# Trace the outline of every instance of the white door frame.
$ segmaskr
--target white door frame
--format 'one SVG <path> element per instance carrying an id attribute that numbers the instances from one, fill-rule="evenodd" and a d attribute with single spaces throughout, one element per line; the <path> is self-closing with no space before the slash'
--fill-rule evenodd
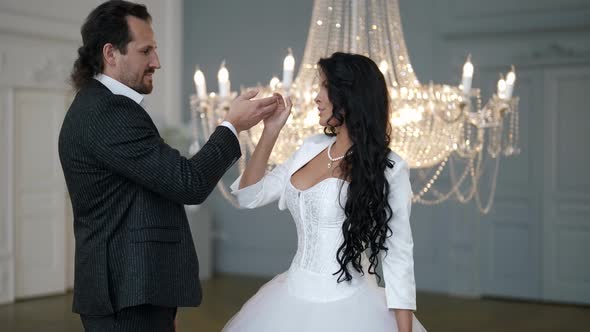
<path id="1" fill-rule="evenodd" d="M 13 176 L 13 148 L 14 144 L 13 139 L 14 106 L 13 102 L 14 90 L 11 88 L 0 88 L 0 93 L 4 102 L 0 110 L 5 114 L 0 114 L 3 119 L 2 135 L 0 142 L 3 146 L 0 151 L 3 151 L 2 163 L 0 169 L 4 169 L 3 174 L 0 174 L 0 184 L 2 184 L 2 194 L 0 197 L 4 198 L 0 205 L 3 207 L 3 214 L 0 218 L 1 225 L 0 226 L 0 252 L 0 304 L 13 302 L 15 296 L 14 287 L 15 283 L 14 254 L 14 249 L 13 200 L 12 189 L 14 185 Z"/>

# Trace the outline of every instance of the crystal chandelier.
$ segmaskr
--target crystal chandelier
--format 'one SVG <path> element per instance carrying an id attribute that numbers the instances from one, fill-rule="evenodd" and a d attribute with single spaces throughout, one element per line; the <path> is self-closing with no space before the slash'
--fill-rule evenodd
<path id="1" fill-rule="evenodd" d="M 284 61 L 282 81 L 273 76 L 268 86 L 257 86 L 260 97 L 270 96 L 275 91 L 293 99 L 292 115 L 283 129 L 270 158 L 270 163 L 275 165 L 283 162 L 299 147 L 304 138 L 321 132 L 314 98 L 318 89 L 317 60 L 338 51 L 362 54 L 374 60 L 384 75 L 390 90 L 392 137 L 391 148 L 408 162 L 412 170 L 413 202 L 432 206 L 452 198 L 464 203 L 474 200 L 481 213 L 488 213 L 492 206 L 501 156 L 519 154 L 518 109 L 518 97 L 511 97 L 516 77 L 513 68 L 498 81 L 498 91 L 483 105 L 479 89 L 472 89 L 473 66 L 469 55 L 463 68 L 462 83 L 457 86 L 421 83 L 413 70 L 403 36 L 398 0 L 315 0 L 311 22 L 302 62 L 298 74 L 294 79 L 295 60 L 290 50 Z M 197 68 L 194 77 L 197 94 L 191 97 L 192 125 L 195 142 L 190 148 L 192 154 L 199 149 L 199 131 L 206 138 L 224 117 L 230 101 L 237 95 L 230 88 L 229 74 L 223 62 L 218 74 L 219 92 L 207 94 L 204 74 Z M 261 124 L 240 135 L 240 144 L 245 155 L 253 151 L 264 128 Z M 219 189 L 229 201 L 233 201 L 224 185 L 220 185 Z M 245 161 L 243 157 L 240 162 L 240 172 L 244 169 Z M 482 191 L 486 191 L 488 198 L 482 198 Z M 484 178 L 484 170 L 491 175 Z M 444 177 L 451 181 L 439 181 Z"/>

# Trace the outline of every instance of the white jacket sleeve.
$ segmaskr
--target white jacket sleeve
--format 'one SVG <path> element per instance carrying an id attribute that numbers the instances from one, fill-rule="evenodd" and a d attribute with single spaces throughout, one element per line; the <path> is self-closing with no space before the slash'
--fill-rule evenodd
<path id="1" fill-rule="evenodd" d="M 402 160 L 394 164 L 394 169 L 386 171 L 390 190 L 388 199 L 393 213 L 392 217 L 388 222 L 393 234 L 387 239 L 385 244 L 388 249 L 387 253 L 383 252 L 380 253 L 383 266 L 383 276 L 385 280 L 385 291 L 388 308 L 416 310 L 416 289 L 414 275 L 413 250 L 413 243 L 410 220 L 412 193 L 409 176 L 409 169 L 407 163 Z"/>
<path id="2" fill-rule="evenodd" d="M 272 171 L 266 173 L 262 179 L 256 183 L 246 187 L 239 189 L 239 185 L 242 175 L 239 176 L 230 187 L 232 193 L 236 198 L 240 208 L 246 208 L 251 209 L 263 206 L 279 199 L 284 190 L 287 181 L 289 181 L 289 172 L 290 166 L 297 152 L 284 163 L 275 167 Z"/>

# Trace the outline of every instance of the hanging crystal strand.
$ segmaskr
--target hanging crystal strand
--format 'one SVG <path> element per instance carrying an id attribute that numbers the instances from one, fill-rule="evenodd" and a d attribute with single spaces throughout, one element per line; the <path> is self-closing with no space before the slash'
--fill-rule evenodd
<path id="1" fill-rule="evenodd" d="M 343 30 L 343 20 L 344 10 L 342 1 L 334 1 L 331 3 L 332 13 L 331 19 L 329 22 L 332 36 L 330 40 L 331 44 L 330 49 L 334 51 L 331 52 L 341 51 L 345 50 L 344 42 L 345 40 Z"/>
<path id="2" fill-rule="evenodd" d="M 322 20 L 322 26 L 325 25 L 326 35 L 326 42 L 325 46 L 326 48 L 324 52 L 322 57 L 328 56 L 339 50 L 338 47 L 337 29 L 333 23 L 335 20 L 333 8 L 330 3 L 326 9 L 325 14 L 326 15 L 324 20 Z"/>
<path id="3" fill-rule="evenodd" d="M 367 0 L 358 0 L 358 27 L 359 31 L 358 34 L 360 38 L 357 40 L 358 46 L 357 44 L 358 49 L 356 53 L 369 57 L 369 29 L 367 21 Z"/>
<path id="4" fill-rule="evenodd" d="M 388 17 L 391 40 L 393 41 L 392 48 L 393 46 L 394 63 L 392 64 L 396 72 L 396 77 L 401 86 L 411 87 L 419 84 L 419 83 L 413 71 L 407 71 L 411 67 L 410 60 L 404 40 L 398 0 L 393 0 L 386 3 L 386 12 L 388 13 Z"/>
<path id="5" fill-rule="evenodd" d="M 465 193 L 461 192 L 461 188 L 463 184 L 470 174 L 470 173 L 473 168 L 474 159 L 472 158 L 468 159 L 463 170 L 463 172 L 460 177 L 456 177 L 455 166 L 455 158 L 451 158 L 449 173 L 451 178 L 452 188 L 458 201 L 464 203 L 472 199 L 473 195 L 475 192 L 475 187 L 473 181 Z"/>
<path id="6" fill-rule="evenodd" d="M 206 120 L 207 124 L 206 128 L 207 130 L 205 133 L 207 138 L 210 136 L 213 129 L 217 124 L 216 123 L 216 113 L 214 109 L 217 108 L 217 100 L 213 99 L 211 107 L 207 107 L 206 110 Z"/>
<path id="7" fill-rule="evenodd" d="M 508 156 L 513 154 L 515 150 L 514 146 L 515 134 L 514 130 L 515 122 L 515 115 L 513 112 L 510 116 L 509 123 L 509 127 L 507 135 L 506 146 L 504 150 L 504 155 Z"/>
<path id="8" fill-rule="evenodd" d="M 351 45 L 352 39 L 348 37 L 352 36 L 351 30 L 352 26 L 351 19 L 352 15 L 351 11 L 352 4 L 349 3 L 350 0 L 346 1 L 347 0 L 338 3 L 343 5 L 342 8 L 342 14 L 340 22 L 343 33 L 342 51 L 346 52 L 350 52 L 352 49 L 352 43 Z"/>
<path id="9" fill-rule="evenodd" d="M 195 98 L 191 100 L 191 114 L 190 112 L 191 120 L 191 133 L 194 140 L 198 140 L 197 120 L 197 115 L 199 111 L 198 102 L 198 100 L 199 99 Z"/>
<path id="10" fill-rule="evenodd" d="M 499 171 L 500 158 L 496 158 L 495 160 L 492 178 L 491 183 L 491 187 L 488 199 L 484 207 L 480 195 L 480 190 L 476 190 L 475 197 L 476 204 L 479 210 L 483 214 L 488 214 L 491 209 L 493 202 L 496 190 L 497 182 L 498 171 Z M 478 180 L 478 177 L 474 177 Z"/>
<path id="11" fill-rule="evenodd" d="M 378 67 L 383 60 L 382 37 L 380 31 L 382 31 L 384 27 L 380 25 L 384 22 L 380 19 L 379 4 L 378 6 L 379 0 L 368 0 L 368 19 L 367 23 L 369 43 L 369 50 L 368 48 L 369 56 L 374 59 Z"/>
<path id="12" fill-rule="evenodd" d="M 488 153 L 493 159 L 497 158 L 500 151 L 500 147 L 498 143 L 498 133 L 496 128 L 491 128 L 488 132 Z"/>
<path id="13" fill-rule="evenodd" d="M 314 4 L 309 31 L 307 38 L 305 49 L 300 68 L 295 80 L 294 85 L 301 87 L 305 87 L 313 82 L 316 75 L 316 64 L 319 59 L 326 55 L 322 53 L 326 50 L 318 46 L 321 45 L 327 45 L 327 38 L 326 40 L 327 30 L 325 28 L 323 20 L 328 16 L 326 14 L 329 1 L 323 0 L 317 0 Z M 319 20 L 322 24 L 317 24 Z"/>
<path id="14" fill-rule="evenodd" d="M 201 123 L 205 137 L 209 138 L 211 134 L 211 130 L 213 127 L 215 122 L 214 117 L 214 112 L 212 108 L 213 107 L 204 107 L 202 112 L 201 115 Z"/>
<path id="15" fill-rule="evenodd" d="M 519 113 L 515 110 L 517 110 L 518 99 L 516 97 L 511 104 L 511 109 L 512 109 L 509 120 L 509 127 L 507 145 L 505 151 L 505 155 L 509 156 L 515 154 L 519 154 L 519 134 L 518 129 Z"/>
<path id="16" fill-rule="evenodd" d="M 454 158 L 451 156 L 448 161 L 449 167 L 449 173 L 451 177 L 451 188 L 445 193 L 443 193 L 434 188 L 434 184 L 440 175 L 446 163 L 445 161 L 441 162 L 430 182 L 432 184 L 431 188 L 423 187 L 424 194 L 421 190 L 419 194 L 415 195 L 415 200 L 419 198 L 419 202 L 422 203 L 432 205 L 438 204 L 448 199 L 454 194 L 456 195 L 460 202 L 465 202 L 471 200 L 475 191 L 472 183 L 467 193 L 463 194 L 461 192 L 461 187 L 470 174 L 473 169 L 470 165 L 473 163 L 473 160 L 468 160 L 469 164 L 465 167 L 462 174 L 457 178 L 454 168 Z M 437 199 L 430 200 L 422 198 L 426 192 L 430 192 Z"/>
<path id="17" fill-rule="evenodd" d="M 352 53 L 360 53 L 358 43 L 360 38 L 359 31 L 359 13 L 358 9 L 360 4 L 358 4 L 359 0 L 351 0 L 350 3 L 351 12 L 350 17 L 350 27 L 351 31 L 350 38 L 350 44 L 351 46 L 349 52 Z"/>
<path id="18" fill-rule="evenodd" d="M 475 153 L 472 159 L 469 159 L 468 164 L 465 169 L 469 171 L 469 176 L 467 177 L 471 180 L 470 191 L 466 194 L 461 194 L 462 200 L 460 198 L 460 201 L 466 202 L 471 200 L 479 189 L 478 188 L 478 182 L 480 174 L 478 173 L 481 168 L 482 163 L 483 159 L 483 153 Z"/>
<path id="19" fill-rule="evenodd" d="M 384 25 L 383 27 L 384 49 L 385 54 L 384 55 L 388 64 L 390 68 L 388 72 L 388 76 L 391 84 L 393 88 L 399 88 L 399 82 L 396 76 L 395 60 L 394 43 L 394 37 L 391 33 L 391 29 L 387 28 L 392 26 L 394 22 L 391 21 L 392 17 L 390 17 L 387 6 L 387 0 L 382 0 L 380 8 L 381 13 L 382 21 Z"/>
<path id="20" fill-rule="evenodd" d="M 248 135 L 248 133 L 243 131 L 239 133 L 238 134 L 239 138 L 239 142 L 241 151 L 243 151 L 243 155 L 244 156 L 239 159 L 239 165 L 240 173 L 241 173 L 245 170 L 246 162 L 246 155 L 247 153 L 249 158 L 250 157 L 254 151 L 255 146 L 251 144 L 251 140 L 249 139 L 243 139 L 245 138 L 243 137 Z"/>
<path id="21" fill-rule="evenodd" d="M 420 170 L 419 175 L 423 181 L 424 180 L 428 179 L 424 185 L 415 197 L 418 198 L 423 199 L 423 197 L 426 193 L 430 192 L 434 189 L 436 181 L 438 180 L 440 175 L 443 171 L 446 165 L 446 161 L 441 162 L 436 169 L 437 170 L 432 169 L 433 171 L 433 175 L 431 176 L 426 176 L 425 172 Z"/>
<path id="22" fill-rule="evenodd" d="M 432 178 L 427 184 L 418 194 L 413 197 L 414 202 L 416 202 L 427 205 L 434 205 L 439 204 L 448 199 L 456 192 L 461 184 L 467 177 L 466 175 L 461 177 L 463 179 L 455 185 L 446 193 L 442 194 L 438 192 L 437 198 L 432 200 L 424 199 L 425 194 L 434 190 L 434 184 L 442 172 L 444 167 L 449 159 L 445 159 L 439 166 L 435 174 Z"/>
<path id="23" fill-rule="evenodd" d="M 188 152 L 189 156 L 196 154 L 200 149 L 199 135 L 199 131 L 197 128 L 198 122 L 197 118 L 200 111 L 200 107 L 199 106 L 200 102 L 199 98 L 194 94 L 191 98 L 191 109 L 190 113 L 191 121 L 191 134 L 192 140 L 188 148 Z"/>
<path id="24" fill-rule="evenodd" d="M 519 125 L 519 116 L 518 107 L 519 99 L 515 98 L 513 102 L 513 106 L 512 111 L 514 114 L 514 141 L 513 146 L 515 151 L 513 152 L 516 154 L 520 154 L 520 146 Z"/>

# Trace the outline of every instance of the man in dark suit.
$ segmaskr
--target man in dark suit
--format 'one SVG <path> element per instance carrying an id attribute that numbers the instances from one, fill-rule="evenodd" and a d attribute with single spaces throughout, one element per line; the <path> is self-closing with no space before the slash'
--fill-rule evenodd
<path id="1" fill-rule="evenodd" d="M 145 6 L 123 1 L 107 1 L 91 12 L 81 29 L 83 42 L 72 73 L 72 82 L 78 92 L 65 117 L 59 138 L 59 154 L 73 208 L 76 245 L 73 311 L 79 313 L 86 331 L 172 331 L 176 308 L 180 306 L 199 306 L 201 299 L 197 258 L 183 204 L 202 204 L 226 171 L 241 155 L 237 135 L 239 131 L 248 129 L 277 110 L 280 96 L 254 100 L 255 92 L 245 94 L 233 101 L 225 120 L 214 132 L 198 154 L 187 160 L 163 141 L 151 119 L 142 106 L 143 94 L 149 94 L 153 87 L 153 74 L 160 66 L 149 14 Z"/>

